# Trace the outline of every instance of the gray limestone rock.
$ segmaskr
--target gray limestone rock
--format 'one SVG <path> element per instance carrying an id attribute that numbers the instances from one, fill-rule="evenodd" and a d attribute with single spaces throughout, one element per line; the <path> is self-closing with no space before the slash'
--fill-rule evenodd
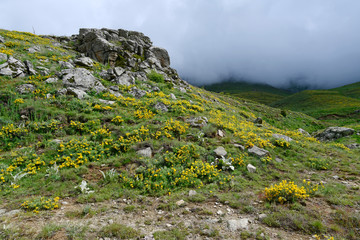
<path id="1" fill-rule="evenodd" d="M 169 110 L 167 105 L 162 102 L 158 101 L 154 106 L 155 109 L 162 112 L 168 112 Z"/>
<path id="2" fill-rule="evenodd" d="M 93 67 L 93 63 L 94 64 L 92 59 L 88 57 L 80 57 L 82 58 L 78 58 L 74 60 L 74 63 L 78 66 L 90 68 Z"/>
<path id="3" fill-rule="evenodd" d="M 236 147 L 240 149 L 241 151 L 245 151 L 245 146 L 244 146 L 240 144 L 234 144 L 234 147 Z"/>
<path id="4" fill-rule="evenodd" d="M 172 93 L 170 93 L 170 98 L 174 100 L 176 100 L 177 99 L 175 95 Z"/>
<path id="5" fill-rule="evenodd" d="M 60 75 L 62 78 L 64 86 L 69 87 L 71 87 L 84 90 L 89 90 L 94 89 L 98 92 L 101 91 L 105 91 L 106 89 L 87 69 L 81 68 L 75 68 L 73 69 L 67 69 L 60 71 Z"/>
<path id="6" fill-rule="evenodd" d="M 35 90 L 35 86 L 31 84 L 25 84 L 21 85 L 16 88 L 17 92 L 21 94 L 25 94 L 31 92 Z"/>
<path id="7" fill-rule="evenodd" d="M 7 61 L 8 58 L 6 54 L 2 53 L 0 53 L 0 62 L 3 61 Z"/>
<path id="8" fill-rule="evenodd" d="M 286 142 L 290 142 L 294 140 L 293 139 L 285 135 L 277 134 L 273 134 L 272 136 L 277 139 L 282 139 L 286 141 Z"/>
<path id="9" fill-rule="evenodd" d="M 150 157 L 148 158 L 152 157 L 152 149 L 150 147 L 146 147 L 148 148 L 141 149 L 137 151 L 137 155 L 138 154 L 145 157 Z"/>
<path id="10" fill-rule="evenodd" d="M 28 51 L 30 53 L 35 53 L 40 51 L 41 50 L 39 46 L 33 46 L 29 48 Z"/>
<path id="11" fill-rule="evenodd" d="M 69 62 L 60 61 L 59 63 L 62 70 L 63 69 L 73 69 L 74 67 L 74 65 Z"/>
<path id="12" fill-rule="evenodd" d="M 146 95 L 146 91 L 139 89 L 135 87 L 132 87 L 130 91 L 128 92 L 136 98 L 138 99 L 141 98 Z"/>
<path id="13" fill-rule="evenodd" d="M 207 125 L 208 121 L 209 120 L 205 117 L 194 117 L 192 118 L 186 119 L 186 122 L 190 124 L 193 127 L 199 127 L 201 128 Z"/>
<path id="14" fill-rule="evenodd" d="M 299 128 L 298 131 L 299 132 L 304 136 L 309 137 L 311 136 L 307 131 L 301 128 Z"/>
<path id="15" fill-rule="evenodd" d="M 269 151 L 266 150 L 258 147 L 254 145 L 254 146 L 248 149 L 248 152 L 256 156 L 261 158 L 266 156 L 269 155 Z"/>
<path id="16" fill-rule="evenodd" d="M 83 90 L 70 87 L 68 87 L 67 90 L 66 94 L 69 95 L 71 95 L 81 100 L 82 99 L 87 98 L 85 97 L 89 97 L 88 96 L 84 90 L 83 92 Z"/>
<path id="17" fill-rule="evenodd" d="M 214 150 L 214 152 L 215 154 L 220 157 L 226 156 L 227 152 L 224 148 L 225 147 L 220 146 L 218 147 Z"/>
<path id="18" fill-rule="evenodd" d="M 29 60 L 25 60 L 24 63 L 28 74 L 32 75 L 36 75 L 37 73 L 34 69 L 33 65 Z"/>
<path id="19" fill-rule="evenodd" d="M 161 67 L 169 67 L 170 65 L 170 58 L 167 51 L 165 49 L 158 47 L 151 47 L 150 50 L 155 58 L 160 62 Z"/>
<path id="20" fill-rule="evenodd" d="M 0 37 L 0 43 L 4 43 L 5 41 L 5 40 L 1 35 Z"/>
<path id="21" fill-rule="evenodd" d="M 251 173 L 252 173 L 256 172 L 256 167 L 251 164 L 248 164 L 247 166 L 247 170 Z"/>
<path id="22" fill-rule="evenodd" d="M 44 82 L 49 83 L 56 83 L 59 79 L 56 77 L 52 77 L 50 78 L 49 78 Z"/>
<path id="23" fill-rule="evenodd" d="M 245 218 L 243 219 L 232 219 L 227 221 L 227 225 L 230 231 L 245 230 L 247 230 L 249 226 L 249 219 Z"/>
<path id="24" fill-rule="evenodd" d="M 318 140 L 323 141 L 329 141 L 334 140 L 347 136 L 353 135 L 355 132 L 355 130 L 350 128 L 342 127 L 330 127 L 315 136 Z"/>
<path id="25" fill-rule="evenodd" d="M 121 76 L 116 77 L 114 81 L 118 84 L 121 85 L 123 85 L 128 86 L 136 84 L 135 83 L 135 78 L 131 76 L 128 72 L 123 73 Z"/>

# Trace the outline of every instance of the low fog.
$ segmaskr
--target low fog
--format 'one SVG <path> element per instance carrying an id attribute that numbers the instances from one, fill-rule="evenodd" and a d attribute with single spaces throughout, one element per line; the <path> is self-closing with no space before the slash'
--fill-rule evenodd
<path id="1" fill-rule="evenodd" d="M 160 0 L 121 0 L 117 1 L 101 0 L 58 1 L 38 0 L 31 1 L 21 0 L 1 0 L 0 5 L 2 12 L 0 19 L 0 28 L 11 30 L 34 32 L 38 34 L 70 35 L 78 33 L 78 29 L 85 27 L 123 29 L 140 31 L 151 37 L 154 45 L 166 48 L 170 54 L 172 67 L 178 70 L 179 74 L 194 84 L 199 85 L 214 83 L 230 77 L 265 83 L 279 87 L 285 87 L 292 81 L 318 88 L 328 88 L 360 81 L 360 0 L 318 0 L 308 1 L 286 0 Z"/>

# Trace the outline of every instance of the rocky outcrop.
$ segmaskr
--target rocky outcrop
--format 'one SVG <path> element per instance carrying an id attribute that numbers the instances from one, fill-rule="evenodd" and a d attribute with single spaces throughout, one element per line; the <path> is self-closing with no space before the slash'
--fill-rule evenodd
<path id="1" fill-rule="evenodd" d="M 340 127 L 330 127 L 315 136 L 318 140 L 323 141 L 328 141 L 335 140 L 342 137 L 349 136 L 355 133 L 355 130 L 350 128 Z"/>
<path id="2" fill-rule="evenodd" d="M 105 91 L 106 89 L 91 73 L 91 72 L 86 69 L 82 68 L 75 68 L 73 69 L 68 69 L 62 70 L 59 74 L 59 75 L 62 79 L 63 83 L 65 87 L 70 87 L 84 91 L 89 90 L 94 90 L 97 92 Z"/>
<path id="3" fill-rule="evenodd" d="M 177 85 L 187 87 L 188 83 L 180 79 L 176 71 L 170 67 L 170 58 L 168 52 L 162 48 L 153 46 L 150 38 L 139 32 L 133 31 L 129 31 L 121 29 L 117 30 L 109 29 L 91 29 L 93 28 L 85 29 L 81 29 L 74 42 L 78 51 L 95 60 L 103 64 L 108 64 L 111 68 L 107 72 L 103 72 L 101 76 L 108 80 L 111 80 L 124 74 L 124 71 L 128 71 L 133 72 L 141 77 L 138 73 L 144 73 L 145 77 L 148 72 L 153 69 L 165 76 L 165 81 L 172 82 Z M 123 72 L 115 72 L 117 67 L 123 68 Z M 86 65 L 79 62 L 82 66 Z"/>

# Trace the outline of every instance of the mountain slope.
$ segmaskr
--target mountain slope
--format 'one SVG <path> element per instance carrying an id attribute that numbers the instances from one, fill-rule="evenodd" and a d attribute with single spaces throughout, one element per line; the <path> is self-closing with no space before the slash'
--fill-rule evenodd
<path id="1" fill-rule="evenodd" d="M 81 29 L 79 34 L 71 37 L 39 36 L 28 33 L 0 30 L 0 197 L 0 222 L 4 227 L 0 234 L 2 239 L 64 239 L 131 238 L 180 239 L 191 238 L 236 239 L 245 237 L 265 239 L 275 234 L 290 238 L 307 239 L 315 234 L 354 239 L 358 236 L 359 202 L 358 196 L 360 163 L 358 148 L 350 149 L 344 146 L 360 141 L 356 134 L 330 142 L 321 142 L 297 129 L 302 128 L 314 134 L 325 127 L 323 123 L 302 113 L 282 110 L 220 94 L 214 93 L 192 86 L 180 79 L 175 70 L 170 67 L 170 59 L 165 49 L 152 46 L 150 39 L 141 33 L 123 30 L 97 29 Z M 360 131 L 360 125 L 354 124 L 355 133 Z M 277 188 L 282 187 L 282 195 L 278 195 Z"/>

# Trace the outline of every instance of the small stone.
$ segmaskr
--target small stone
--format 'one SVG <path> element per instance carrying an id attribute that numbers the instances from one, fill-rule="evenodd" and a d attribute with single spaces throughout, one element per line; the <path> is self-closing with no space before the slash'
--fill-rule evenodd
<path id="1" fill-rule="evenodd" d="M 56 83 L 58 80 L 58 78 L 52 77 L 53 78 L 49 78 L 44 82 L 49 83 Z"/>
<path id="2" fill-rule="evenodd" d="M 170 224 L 166 224 L 167 229 L 168 228 L 171 228 L 173 226 Z"/>
<path id="3" fill-rule="evenodd" d="M 222 156 L 226 156 L 227 152 L 224 148 L 225 147 L 220 146 L 218 147 L 214 150 L 214 151 L 217 156 L 222 157 Z"/>
<path id="4" fill-rule="evenodd" d="M 261 220 L 267 217 L 267 214 L 263 214 L 265 213 L 261 214 L 258 216 L 258 219 Z"/>
<path id="5" fill-rule="evenodd" d="M 137 154 L 141 155 L 145 157 L 150 157 L 148 158 L 152 157 L 152 149 L 150 147 L 146 147 L 148 148 L 141 149 L 137 151 Z"/>
<path id="6" fill-rule="evenodd" d="M 339 178 L 340 177 L 336 175 L 332 177 L 333 179 L 338 180 Z"/>
<path id="7" fill-rule="evenodd" d="M 168 112 L 169 110 L 167 105 L 162 102 L 158 101 L 154 106 L 155 109 L 162 112 Z"/>
<path id="8" fill-rule="evenodd" d="M 269 155 L 269 151 L 265 150 L 254 145 L 253 147 L 248 149 L 248 152 L 261 158 L 266 156 Z"/>
<path id="9" fill-rule="evenodd" d="M 224 214 L 223 211 L 219 210 L 218 210 L 216 214 L 219 215 L 223 215 Z"/>
<path id="10" fill-rule="evenodd" d="M 229 220 L 227 221 L 227 225 L 230 231 L 236 231 L 240 229 L 247 230 L 248 228 L 249 223 L 249 219 L 245 218 L 244 219 L 240 219 L 236 220 L 237 219 Z"/>
<path id="11" fill-rule="evenodd" d="M 108 222 L 109 224 L 113 224 L 114 222 L 111 218 Z"/>
<path id="12" fill-rule="evenodd" d="M 82 67 L 86 67 L 90 68 L 93 67 L 93 62 L 91 58 L 87 57 L 80 57 L 82 58 L 75 59 L 74 62 L 77 65 Z"/>
<path id="13" fill-rule="evenodd" d="M 217 135 L 220 137 L 225 137 L 225 133 L 221 130 L 220 129 L 217 131 Z"/>
<path id="14" fill-rule="evenodd" d="M 286 141 L 286 142 L 290 142 L 294 140 L 293 139 L 285 135 L 277 134 L 273 134 L 272 136 L 277 139 L 282 139 Z"/>
<path id="15" fill-rule="evenodd" d="M 176 205 L 180 207 L 183 206 L 187 205 L 185 204 L 187 203 L 183 200 L 180 200 L 176 202 Z"/>
<path id="16" fill-rule="evenodd" d="M 307 137 L 311 137 L 311 135 L 305 130 L 301 128 L 299 128 L 298 131 L 299 132 L 303 135 Z"/>
<path id="17" fill-rule="evenodd" d="M 238 148 L 243 151 L 245 151 L 245 147 L 242 145 L 238 144 L 234 144 L 234 147 Z"/>
<path id="18" fill-rule="evenodd" d="M 281 163 L 283 160 L 281 158 L 277 157 L 275 159 L 276 162 Z"/>
<path id="19" fill-rule="evenodd" d="M 175 95 L 172 93 L 170 93 L 170 98 L 174 100 L 176 100 L 177 99 Z"/>
<path id="20" fill-rule="evenodd" d="M 190 190 L 189 193 L 190 198 L 191 197 L 196 195 L 198 193 L 194 190 Z"/>
<path id="21" fill-rule="evenodd" d="M 247 166 L 247 170 L 251 173 L 252 173 L 256 172 L 256 167 L 251 164 L 248 164 Z"/>
<path id="22" fill-rule="evenodd" d="M 100 102 L 108 105 L 112 105 L 116 103 L 115 101 L 106 100 L 100 99 L 98 99 Z"/>
<path id="23" fill-rule="evenodd" d="M 259 117 L 255 119 L 254 122 L 256 124 L 262 124 L 263 122 L 262 118 Z"/>

